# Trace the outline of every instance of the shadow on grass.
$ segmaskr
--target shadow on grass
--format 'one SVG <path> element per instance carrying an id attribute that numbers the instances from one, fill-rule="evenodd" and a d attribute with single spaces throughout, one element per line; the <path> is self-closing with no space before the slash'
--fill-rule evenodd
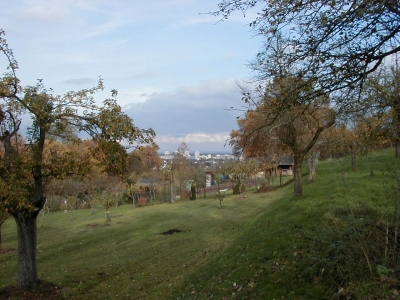
<path id="1" fill-rule="evenodd" d="M 61 293 L 61 287 L 55 284 L 48 282 L 39 280 L 39 284 L 35 289 L 29 290 L 15 286 L 6 286 L 0 290 L 0 299 L 19 299 L 23 300 L 40 299 L 64 299 Z"/>

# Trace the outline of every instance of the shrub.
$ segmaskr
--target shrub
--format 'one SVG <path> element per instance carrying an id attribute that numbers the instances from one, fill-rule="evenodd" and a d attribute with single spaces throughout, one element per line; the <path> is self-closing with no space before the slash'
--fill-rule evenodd
<path id="1" fill-rule="evenodd" d="M 57 195 L 52 195 L 54 196 L 47 197 L 47 204 L 49 208 L 50 209 L 48 210 L 52 212 L 61 210 L 62 197 Z"/>
<path id="2" fill-rule="evenodd" d="M 274 188 L 270 186 L 268 182 L 263 182 L 257 190 L 257 193 L 268 192 L 273 191 L 274 189 Z"/>
<path id="3" fill-rule="evenodd" d="M 143 197 L 141 197 L 140 199 L 139 197 L 138 205 L 139 207 L 143 207 L 146 206 L 147 202 L 147 198 Z"/>
<path id="4" fill-rule="evenodd" d="M 357 293 L 357 287 L 351 284 L 359 280 L 384 280 L 389 288 L 394 288 L 397 283 L 393 271 L 396 267 L 397 253 L 394 242 L 395 238 L 394 231 L 390 227 L 386 228 L 385 223 L 381 222 L 378 214 L 368 206 L 361 205 L 347 209 L 338 208 L 326 213 L 322 218 L 325 226 L 321 226 L 318 231 L 314 230 L 302 230 L 301 235 L 313 245 L 307 256 L 307 265 L 303 272 L 303 276 L 309 277 L 313 280 L 321 280 L 330 281 L 330 284 L 339 283 L 349 293 Z"/>
<path id="5" fill-rule="evenodd" d="M 190 200 L 196 200 L 196 185 L 192 184 L 191 187 L 191 195 Z"/>
<path id="6" fill-rule="evenodd" d="M 180 194 L 180 195 L 181 200 L 189 200 L 190 198 L 190 194 L 191 196 L 190 192 L 186 191 L 182 191 Z"/>
<path id="7" fill-rule="evenodd" d="M 235 185 L 233 189 L 233 194 L 240 194 L 239 187 L 239 183 Z M 241 184 L 241 191 L 242 193 L 246 191 L 246 186 L 243 184 Z"/>

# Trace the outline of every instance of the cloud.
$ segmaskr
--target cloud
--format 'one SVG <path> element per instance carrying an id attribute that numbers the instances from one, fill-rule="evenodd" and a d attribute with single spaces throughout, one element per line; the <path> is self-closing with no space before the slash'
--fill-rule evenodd
<path id="1" fill-rule="evenodd" d="M 242 112 L 229 109 L 232 107 L 240 109 L 243 104 L 241 100 L 241 95 L 234 79 L 216 79 L 210 80 L 202 81 L 195 85 L 180 87 L 173 91 L 148 94 L 146 101 L 139 103 L 132 103 L 129 109 L 125 110 L 128 115 L 133 118 L 135 125 L 141 128 L 151 128 L 157 133 L 157 142 L 161 149 L 176 149 L 181 142 L 186 142 L 189 146 L 193 144 L 199 147 L 218 150 L 223 148 L 231 130 L 236 128 L 236 117 L 241 115 Z"/>
<path id="2" fill-rule="evenodd" d="M 215 143 L 225 143 L 229 137 L 229 133 L 192 133 L 184 136 L 173 136 L 169 135 L 157 136 L 156 138 L 156 142 L 159 143 L 172 143 L 179 144 L 182 142 L 189 144 Z"/>
<path id="3" fill-rule="evenodd" d="M 186 143 L 191 151 L 200 151 L 204 152 L 215 151 L 219 151 L 222 153 L 231 153 L 231 148 L 229 144 L 229 132 L 224 133 L 222 132 L 220 133 L 197 133 L 189 134 L 181 136 L 165 135 L 161 136 L 156 136 L 155 141 L 160 148 L 161 153 L 162 152 L 167 150 L 171 152 L 177 150 L 179 146 L 182 142 Z"/>

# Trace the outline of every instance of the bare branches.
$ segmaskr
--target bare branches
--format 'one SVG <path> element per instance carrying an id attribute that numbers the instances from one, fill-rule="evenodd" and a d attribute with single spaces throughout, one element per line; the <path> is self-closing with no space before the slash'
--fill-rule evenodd
<path id="1" fill-rule="evenodd" d="M 256 7 L 259 12 L 258 16 L 249 25 L 265 38 L 264 47 L 260 51 L 253 66 L 259 73 L 260 77 L 265 80 L 281 75 L 282 70 L 288 70 L 295 77 L 306 78 L 315 82 L 315 93 L 328 93 L 361 84 L 363 79 L 369 74 L 375 71 L 383 62 L 385 58 L 400 51 L 400 5 L 398 1 L 362 0 L 317 1 L 311 0 L 296 1 L 248 0 L 240 1 L 232 0 L 224 0 L 219 5 L 219 10 L 211 14 L 226 19 L 235 11 L 240 11 L 244 14 L 249 10 Z M 278 35 L 287 47 L 278 54 L 281 59 L 281 64 L 276 65 L 276 39 Z"/>

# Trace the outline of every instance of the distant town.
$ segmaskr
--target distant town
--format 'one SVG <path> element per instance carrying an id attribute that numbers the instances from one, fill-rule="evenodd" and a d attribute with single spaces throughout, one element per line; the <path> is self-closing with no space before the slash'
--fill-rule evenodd
<path id="1" fill-rule="evenodd" d="M 197 151 L 190 153 L 189 151 L 185 151 L 184 156 L 188 159 L 196 161 L 200 161 L 219 160 L 226 160 L 235 159 L 234 155 L 220 152 L 220 153 L 209 151 L 208 152 L 203 154 L 199 151 Z M 159 153 L 161 159 L 166 160 L 171 160 L 174 158 L 174 154 L 176 151 L 172 152 L 166 151 L 163 153 Z"/>

